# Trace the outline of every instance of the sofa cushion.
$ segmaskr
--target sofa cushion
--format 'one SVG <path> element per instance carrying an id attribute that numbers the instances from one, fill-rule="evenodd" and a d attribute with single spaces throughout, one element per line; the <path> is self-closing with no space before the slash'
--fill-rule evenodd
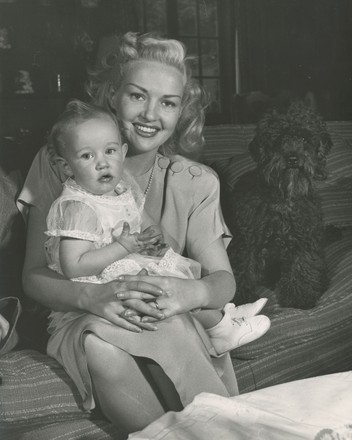
<path id="1" fill-rule="evenodd" d="M 33 350 L 16 350 L 0 357 L 0 418 L 1 422 L 0 433 L 0 438 L 21 438 L 22 440 L 41 439 L 45 440 L 55 438 L 70 439 L 116 439 L 120 438 L 121 431 L 102 418 L 95 420 L 90 413 L 82 410 L 82 400 L 75 386 L 63 368 L 52 358 Z"/>
<path id="2" fill-rule="evenodd" d="M 0 387 L 0 417 L 3 423 L 9 424 L 14 423 L 18 425 L 22 423 L 35 422 L 45 418 L 48 423 L 69 418 L 76 419 L 88 418 L 90 414 L 82 410 L 81 403 L 81 398 L 73 383 L 59 364 L 52 358 L 33 350 L 16 350 L 0 357 L 0 373 L 2 380 Z"/>
<path id="3" fill-rule="evenodd" d="M 344 139 L 338 141 L 336 140 L 327 158 L 327 166 L 328 176 L 324 184 L 327 185 L 333 185 L 337 182 L 342 179 L 348 178 L 352 178 L 352 137 L 350 140 Z"/>
<path id="4" fill-rule="evenodd" d="M 327 225 L 333 225 L 340 228 L 352 227 L 352 178 L 346 178 L 337 180 L 334 184 L 321 186 L 319 189 L 319 193 L 321 197 L 324 223 Z M 349 166 L 352 170 L 352 157 Z"/>
<path id="5" fill-rule="evenodd" d="M 54 439 L 61 440 L 121 440 L 127 438 L 121 434 L 119 430 L 111 424 L 103 420 L 77 419 L 79 420 L 67 419 L 69 420 L 47 423 L 45 420 L 39 423 L 28 421 L 26 425 L 0 427 L 0 438 L 5 440 L 9 439 L 18 440 L 50 440 Z"/>
<path id="6" fill-rule="evenodd" d="M 299 349 L 303 344 L 312 341 L 318 346 L 323 345 L 328 349 L 336 349 L 334 360 L 338 366 L 343 356 L 350 356 L 352 364 L 352 353 L 345 353 L 335 348 L 340 344 L 346 343 L 351 345 L 352 341 L 352 296 L 352 279 L 351 275 L 352 259 L 352 232 L 346 232 L 341 240 L 328 246 L 326 252 L 327 261 L 329 269 L 330 285 L 328 289 L 318 301 L 317 305 L 313 309 L 303 310 L 291 308 L 280 308 L 276 301 L 272 291 L 262 287 L 258 289 L 258 295 L 270 298 L 262 313 L 270 317 L 271 321 L 271 328 L 263 337 L 251 343 L 238 348 L 232 352 L 232 356 L 241 360 L 248 359 L 266 358 L 276 353 L 293 348 Z"/>

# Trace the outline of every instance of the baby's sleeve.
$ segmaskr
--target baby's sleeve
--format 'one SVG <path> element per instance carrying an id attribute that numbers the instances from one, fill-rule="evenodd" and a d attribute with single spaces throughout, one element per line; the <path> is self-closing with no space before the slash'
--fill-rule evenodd
<path id="1" fill-rule="evenodd" d="M 50 209 L 47 219 L 47 229 L 46 234 L 50 236 L 65 237 L 70 237 L 90 241 L 98 241 L 104 231 L 94 208 L 85 202 L 76 200 L 67 200 L 59 198 L 53 204 Z"/>

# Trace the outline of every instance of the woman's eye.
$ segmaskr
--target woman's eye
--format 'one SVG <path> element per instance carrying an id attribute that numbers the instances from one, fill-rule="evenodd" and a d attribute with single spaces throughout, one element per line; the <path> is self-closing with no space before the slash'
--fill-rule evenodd
<path id="1" fill-rule="evenodd" d="M 166 107 L 171 108 L 175 108 L 177 106 L 175 102 L 171 101 L 164 101 L 163 104 Z"/>
<path id="2" fill-rule="evenodd" d="M 136 101 L 142 101 L 144 100 L 144 96 L 142 94 L 134 92 L 135 93 L 131 93 L 131 98 Z"/>

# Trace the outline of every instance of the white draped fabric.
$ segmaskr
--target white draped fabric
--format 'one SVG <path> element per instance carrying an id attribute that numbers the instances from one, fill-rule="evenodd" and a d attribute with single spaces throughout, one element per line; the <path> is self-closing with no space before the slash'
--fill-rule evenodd
<path id="1" fill-rule="evenodd" d="M 352 440 L 352 371 L 292 382 L 271 387 L 234 397 L 228 398 L 206 393 L 200 393 L 181 413 L 169 412 L 140 432 L 129 435 L 129 440 L 282 440 Z"/>

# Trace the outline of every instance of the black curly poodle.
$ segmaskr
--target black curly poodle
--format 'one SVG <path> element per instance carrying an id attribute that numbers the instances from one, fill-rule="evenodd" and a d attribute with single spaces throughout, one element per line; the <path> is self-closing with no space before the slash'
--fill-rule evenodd
<path id="1" fill-rule="evenodd" d="M 326 289 L 328 285 L 327 269 L 324 257 L 323 241 L 324 233 L 320 200 L 315 189 L 315 181 L 327 178 L 326 158 L 331 148 L 332 143 L 323 120 L 316 112 L 301 101 L 296 101 L 283 113 L 275 109 L 268 111 L 258 123 L 255 136 L 248 148 L 257 165 L 256 169 L 241 176 L 231 195 L 231 213 L 228 223 L 234 237 L 228 249 L 229 256 L 237 284 L 236 305 L 257 299 L 256 292 L 257 286 L 262 285 L 275 290 L 279 304 L 284 307 L 311 308 Z"/>

